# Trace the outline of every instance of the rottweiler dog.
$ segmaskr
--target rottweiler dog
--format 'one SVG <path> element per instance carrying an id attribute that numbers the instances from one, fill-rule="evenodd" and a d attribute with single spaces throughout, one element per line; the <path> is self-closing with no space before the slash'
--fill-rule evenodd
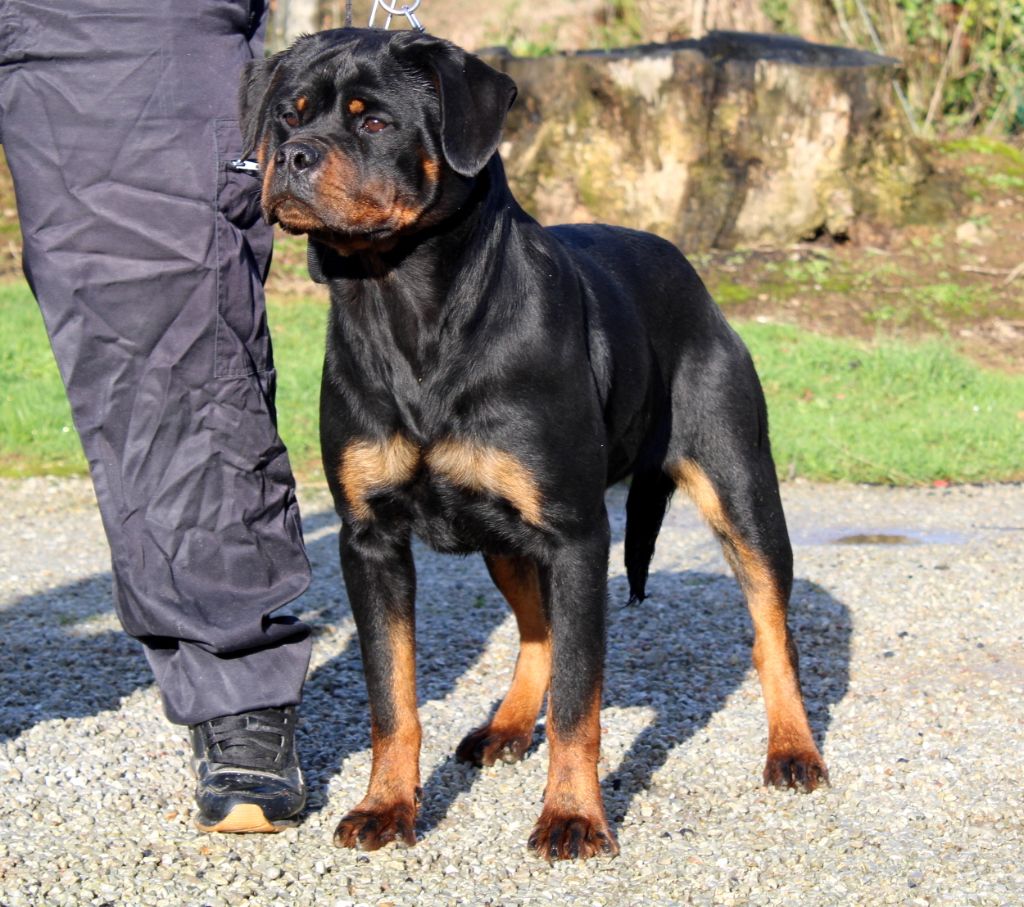
<path id="1" fill-rule="evenodd" d="M 480 554 L 517 619 L 522 645 L 510 689 L 491 719 L 462 739 L 456 756 L 481 766 L 524 757 L 547 694 L 549 769 L 543 808 L 528 845 L 547 859 L 580 858 L 619 850 L 603 806 L 597 772 L 610 536 L 604 489 L 629 477 L 625 558 L 632 599 L 641 602 L 658 532 L 673 490 L 685 490 L 717 536 L 745 594 L 755 629 L 754 655 L 769 719 L 766 784 L 810 790 L 828 779 L 801 701 L 796 652 L 786 621 L 793 561 L 769 441 L 765 402 L 750 356 L 678 248 L 650 234 L 596 224 L 542 228 L 512 197 L 496 147 L 517 88 L 511 79 L 445 40 L 413 32 L 337 29 L 302 38 L 288 50 L 248 66 L 241 89 L 242 132 L 261 166 L 263 214 L 288 232 L 308 234 L 310 275 L 330 287 L 331 304 L 320 408 L 323 463 L 340 518 L 340 562 L 361 645 L 371 713 L 372 767 L 367 796 L 339 822 L 335 842 L 373 850 L 391 841 L 415 843 L 421 737 L 415 677 L 413 533 L 439 552 Z"/>

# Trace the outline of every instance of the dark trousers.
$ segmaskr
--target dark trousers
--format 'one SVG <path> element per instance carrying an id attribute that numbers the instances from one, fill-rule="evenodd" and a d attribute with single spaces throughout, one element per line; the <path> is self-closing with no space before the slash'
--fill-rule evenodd
<path id="1" fill-rule="evenodd" d="M 172 722 L 191 723 L 255 708 L 298 703 L 310 652 L 309 630 L 294 618 L 271 615 L 306 589 L 309 579 L 291 469 L 275 424 L 275 376 L 262 294 L 273 238 L 259 217 L 258 180 L 226 171 L 224 164 L 242 152 L 236 114 L 240 68 L 262 48 L 263 4 L 254 0 L 177 0 L 152 4 L 135 0 L 0 0 L 0 135 L 13 176 L 24 243 L 24 271 L 39 302 L 90 468 L 112 553 L 116 609 L 126 631 L 143 642 Z"/>

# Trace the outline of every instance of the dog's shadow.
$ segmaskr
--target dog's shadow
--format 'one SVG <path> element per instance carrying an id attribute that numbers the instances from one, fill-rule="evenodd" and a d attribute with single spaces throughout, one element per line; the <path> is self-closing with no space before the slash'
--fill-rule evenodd
<path id="1" fill-rule="evenodd" d="M 704 728 L 748 676 L 752 632 L 739 586 L 723 567 L 723 572 L 665 571 L 652 573 L 648 588 L 651 598 L 638 606 L 625 607 L 626 583 L 620 575 L 611 579 L 606 707 L 643 708 L 654 715 L 602 783 L 610 819 L 617 824 L 674 750 Z M 153 682 L 139 644 L 112 626 L 109 573 L 10 602 L 0 612 L 0 742 L 46 720 L 81 717 L 119 708 L 122 698 Z M 465 559 L 459 567 L 420 550 L 417 556 L 423 582 L 417 616 L 420 702 L 444 699 L 482 656 L 493 632 L 511 616 L 479 558 Z M 349 756 L 369 748 L 369 717 L 358 642 L 353 632 L 342 651 L 311 672 L 304 691 L 300 743 L 310 789 L 310 811 L 326 807 L 329 784 Z M 820 747 L 828 729 L 830 707 L 844 698 L 848 683 L 851 622 L 847 608 L 818 585 L 796 580 L 790 618 L 801 656 L 801 675 L 812 728 Z M 319 590 L 296 605 L 318 634 L 351 619 L 339 574 L 335 514 L 324 511 L 304 518 L 308 551 Z M 450 757 L 437 766 L 426 781 L 418 831 L 427 834 L 443 820 L 458 796 L 472 787 L 479 774 Z M 488 716 L 467 714 L 464 727 L 452 728 L 452 753 L 461 736 Z M 533 757 L 540 738 L 538 733 L 528 758 Z M 458 626 L 458 639 L 451 639 L 452 626 Z M 541 791 L 523 791 L 539 800 Z M 761 766 L 749 767 L 755 779 Z"/>
<path id="2" fill-rule="evenodd" d="M 680 571 L 652 573 L 648 587 L 651 598 L 637 606 L 613 608 L 609 620 L 608 673 L 604 702 L 609 706 L 647 708 L 654 717 L 632 742 L 616 768 L 602 781 L 606 806 L 612 824 L 620 824 L 635 797 L 650 786 L 655 773 L 666 763 L 673 749 L 697 735 L 751 674 L 752 627 L 739 585 L 729 572 Z M 799 648 L 801 682 L 812 732 L 820 751 L 824 749 L 832 707 L 843 699 L 848 687 L 852 621 L 847 608 L 817 584 L 797 579 L 791 597 L 789 623 Z M 744 767 L 752 784 L 759 783 L 766 749 L 761 747 L 756 762 Z M 756 732 L 763 741 L 768 737 L 763 706 L 758 705 Z M 626 587 L 623 579 L 620 600 L 625 601 Z"/>
<path id="3" fill-rule="evenodd" d="M 624 576 L 611 578 L 605 707 L 642 708 L 654 715 L 602 783 L 609 818 L 618 825 L 636 796 L 648 787 L 673 750 L 697 734 L 745 681 L 751 669 L 752 628 L 740 587 L 722 561 L 721 571 L 662 571 L 652 573 L 648 585 L 649 599 L 639 605 L 624 606 L 628 593 Z M 480 558 L 469 559 L 457 572 L 437 568 L 437 556 L 417 550 L 418 568 L 430 567 L 429 594 L 421 594 L 417 609 L 418 689 L 420 703 L 444 698 L 483 655 L 492 632 L 512 616 L 490 581 Z M 307 684 L 304 711 L 310 746 L 317 754 L 310 762 L 311 810 L 326 805 L 327 787 L 349 754 L 369 748 L 369 720 L 358 645 L 354 636 L 345 651 L 313 672 Z M 842 700 L 848 688 L 851 626 L 849 610 L 820 586 L 798 578 L 791 597 L 790 624 L 800 650 L 801 679 L 812 730 L 819 748 L 823 748 L 832 706 Z M 428 834 L 442 822 L 458 796 L 471 788 L 480 773 L 455 761 L 453 753 L 462 735 L 489 718 L 487 714 L 466 714 L 464 726 L 451 727 L 451 755 L 433 769 L 424 784 L 423 801 L 417 825 L 420 835 Z M 764 754 L 748 768 L 753 784 L 759 782 Z M 544 730 L 539 725 L 527 759 L 534 756 Z M 334 617 L 347 613 L 347 603 L 340 599 Z M 758 732 L 765 736 L 763 709 L 759 709 Z M 539 803 L 541 791 L 523 791 Z M 451 627 L 458 626 L 458 640 L 451 639 Z"/>

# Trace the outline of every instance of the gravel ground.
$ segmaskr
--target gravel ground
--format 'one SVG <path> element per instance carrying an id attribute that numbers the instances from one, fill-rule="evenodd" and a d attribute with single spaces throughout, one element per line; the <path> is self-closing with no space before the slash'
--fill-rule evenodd
<path id="1" fill-rule="evenodd" d="M 118 629 L 110 604 L 107 552 L 88 486 L 81 480 L 0 481 L 0 498 L 8 515 L 0 533 L 0 904 L 260 905 L 461 904 L 1024 904 L 1024 799 L 1021 781 L 1024 687 L 1024 486 L 916 490 L 788 484 L 784 490 L 798 561 L 793 611 L 811 720 L 830 767 L 833 787 L 807 796 L 764 790 L 759 784 L 765 741 L 762 703 L 749 658 L 751 632 L 739 592 L 718 551 L 688 505 L 673 507 L 660 542 L 646 603 L 627 610 L 621 548 L 623 493 L 610 492 L 616 540 L 612 558 L 610 646 L 601 768 L 606 800 L 623 848 L 620 858 L 550 866 L 526 853 L 525 842 L 540 807 L 548 751 L 541 732 L 523 764 L 476 771 L 453 762 L 454 746 L 494 705 L 509 681 L 515 653 L 515 625 L 479 561 L 420 554 L 420 685 L 425 793 L 417 847 L 368 855 L 335 849 L 330 840 L 335 821 L 362 796 L 370 761 L 365 695 L 351 617 L 337 577 L 334 516 L 323 488 L 301 489 L 315 584 L 297 606 L 318 632 L 299 737 L 312 795 L 303 825 L 277 836 L 205 837 L 194 832 L 185 735 L 165 720 L 141 653 Z"/>

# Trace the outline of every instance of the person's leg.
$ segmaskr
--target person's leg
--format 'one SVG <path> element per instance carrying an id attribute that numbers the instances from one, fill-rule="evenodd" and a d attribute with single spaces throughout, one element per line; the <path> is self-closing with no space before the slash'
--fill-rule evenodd
<path id="1" fill-rule="evenodd" d="M 142 640 L 172 721 L 193 725 L 215 717 L 298 703 L 309 656 L 309 630 L 293 618 L 271 615 L 306 589 L 309 576 L 289 462 L 275 425 L 273 365 L 261 289 L 270 255 L 271 233 L 259 220 L 257 181 L 223 168 L 242 148 L 235 117 L 239 71 L 258 48 L 262 4 L 236 0 L 182 0 L 173 4 L 139 4 L 131 0 L 80 0 L 72 14 L 61 0 L 8 0 L 0 12 L 0 128 L 17 195 L 27 276 L 41 306 L 94 481 L 112 553 L 117 611 L 127 632 Z"/>

